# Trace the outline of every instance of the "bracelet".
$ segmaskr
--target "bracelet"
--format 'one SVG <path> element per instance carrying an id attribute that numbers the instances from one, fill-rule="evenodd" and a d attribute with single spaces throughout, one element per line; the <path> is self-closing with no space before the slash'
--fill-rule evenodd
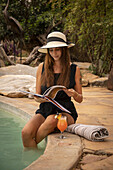
<path id="1" fill-rule="evenodd" d="M 76 99 L 77 98 L 80 96 L 83 98 L 82 94 L 77 93 Z"/>
<path id="2" fill-rule="evenodd" d="M 76 91 L 76 96 L 74 95 L 75 100 L 77 98 L 78 98 L 79 95 Z"/>
<path id="3" fill-rule="evenodd" d="M 80 97 L 79 96 L 78 92 L 76 98 Z"/>

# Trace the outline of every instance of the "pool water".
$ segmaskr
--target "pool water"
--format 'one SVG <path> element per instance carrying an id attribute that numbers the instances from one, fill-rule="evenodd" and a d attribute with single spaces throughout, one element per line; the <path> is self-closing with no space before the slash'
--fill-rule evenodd
<path id="1" fill-rule="evenodd" d="M 8 112 L 8 111 L 1 109 L 0 110 L 0 170 L 21 170 L 26 167 L 43 154 L 46 146 L 46 143 L 44 139 L 38 146 L 38 149 L 28 149 L 26 150 L 23 148 L 21 136 L 21 131 L 24 126 L 26 123 L 26 121 L 22 119 L 18 116 Z"/>

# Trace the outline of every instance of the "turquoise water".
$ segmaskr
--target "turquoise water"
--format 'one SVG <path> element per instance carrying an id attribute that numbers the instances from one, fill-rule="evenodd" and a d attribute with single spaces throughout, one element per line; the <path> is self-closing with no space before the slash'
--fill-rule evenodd
<path id="1" fill-rule="evenodd" d="M 33 149 L 24 150 L 23 147 L 21 137 L 21 131 L 24 126 L 26 123 L 26 121 L 25 121 L 19 117 L 6 111 L 2 109 L 0 109 L 0 170 L 21 170 L 26 167 L 35 160 L 42 155 L 45 149 L 46 145 L 46 143 L 44 139 L 38 146 L 38 150 L 36 149 L 33 150 Z"/>

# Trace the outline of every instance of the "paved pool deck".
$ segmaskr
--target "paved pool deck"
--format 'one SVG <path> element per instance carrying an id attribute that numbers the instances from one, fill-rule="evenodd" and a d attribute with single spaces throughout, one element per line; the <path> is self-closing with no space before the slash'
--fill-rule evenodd
<path id="1" fill-rule="evenodd" d="M 113 92 L 105 88 L 98 87 L 84 87 L 83 90 L 84 101 L 81 104 L 75 103 L 78 113 L 79 117 L 78 118 L 77 123 L 93 125 L 103 125 L 108 129 L 109 133 L 109 137 L 105 141 L 101 142 L 95 142 L 89 141 L 83 138 L 76 135 L 64 132 L 67 138 L 62 140 L 58 138 L 59 133 L 55 133 L 48 136 L 47 146 L 43 155 L 38 159 L 32 163 L 32 164 L 25 168 L 25 170 L 35 170 L 39 169 L 44 170 L 80 170 L 80 169 L 87 170 L 97 170 L 102 169 L 113 170 Z M 28 121 L 34 114 L 39 104 L 33 99 L 23 98 L 11 98 L 0 96 L 0 107 L 4 107 L 9 110 L 20 116 Z"/>

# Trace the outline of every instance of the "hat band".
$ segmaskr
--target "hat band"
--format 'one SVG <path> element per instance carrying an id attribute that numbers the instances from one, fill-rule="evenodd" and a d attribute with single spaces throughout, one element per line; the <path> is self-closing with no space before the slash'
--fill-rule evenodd
<path id="1" fill-rule="evenodd" d="M 67 44 L 67 42 L 65 42 L 62 38 L 56 37 L 50 37 L 48 38 L 47 39 L 47 43 L 54 41 L 56 41 L 63 42 Z"/>

